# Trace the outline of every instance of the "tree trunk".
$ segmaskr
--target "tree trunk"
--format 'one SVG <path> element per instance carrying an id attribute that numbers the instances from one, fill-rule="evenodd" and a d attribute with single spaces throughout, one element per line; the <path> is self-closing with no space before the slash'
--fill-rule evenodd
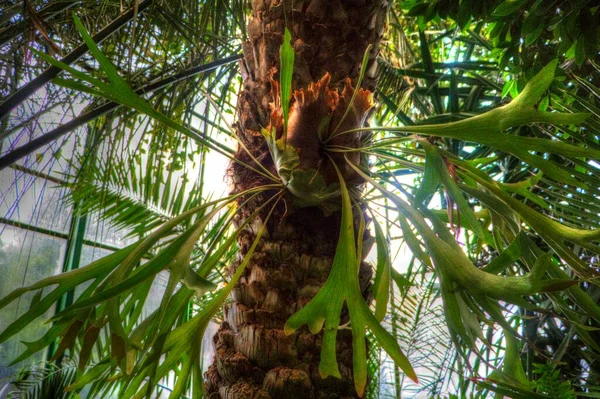
<path id="1" fill-rule="evenodd" d="M 342 378 L 321 378 L 318 371 L 322 333 L 313 336 L 305 326 L 290 336 L 284 335 L 283 326 L 289 317 L 307 303 L 318 291 L 328 277 L 340 230 L 340 212 L 327 215 L 318 207 L 295 208 L 288 192 L 284 205 L 280 205 L 268 224 L 268 235 L 261 242 L 232 294 L 232 303 L 225 307 L 223 323 L 214 338 L 216 353 L 215 360 L 206 375 L 207 395 L 211 398 L 301 398 L 356 397 L 352 376 L 352 346 L 351 333 L 347 328 L 338 332 L 338 360 Z M 387 13 L 387 0 L 323 0 L 301 1 L 254 0 L 248 26 L 248 39 L 244 45 L 244 61 L 241 66 L 245 86 L 238 99 L 238 114 L 237 133 L 251 153 L 272 171 L 276 172 L 260 128 L 273 124 L 270 103 L 278 103 L 277 92 L 273 87 L 279 79 L 279 53 L 285 26 L 291 31 L 295 56 L 292 89 L 318 92 L 320 85 L 310 85 L 321 80 L 321 86 L 329 84 L 329 89 L 322 89 L 321 93 L 338 98 L 343 103 L 343 94 L 339 94 L 348 77 L 355 86 L 361 70 L 362 60 L 368 45 L 372 45 L 362 86 L 372 92 L 375 87 L 376 57 Z M 293 137 L 290 117 L 289 139 L 299 151 L 301 164 L 307 163 L 324 175 L 329 184 L 338 178 L 326 170 L 328 160 L 320 145 L 311 156 L 304 137 Z M 231 174 L 235 193 L 267 183 L 262 177 L 241 166 L 232 165 Z M 361 286 L 366 299 L 369 295 L 372 272 L 370 266 L 363 262 L 359 272 Z M 239 238 L 240 256 L 245 256 L 255 236 L 248 228 Z M 268 199 L 267 193 L 242 208 L 240 222 Z M 295 125 L 310 126 L 319 122 L 313 113 L 297 113 Z M 250 165 L 252 159 L 240 149 L 237 158 Z M 344 163 L 335 161 L 344 174 Z M 362 90 L 355 98 L 367 97 Z M 331 74 L 331 80 L 322 79 L 326 73 Z M 363 239 L 371 242 L 368 231 Z M 315 154 L 320 154 L 320 160 L 312 160 Z M 232 274 L 239 261 L 230 268 Z"/>

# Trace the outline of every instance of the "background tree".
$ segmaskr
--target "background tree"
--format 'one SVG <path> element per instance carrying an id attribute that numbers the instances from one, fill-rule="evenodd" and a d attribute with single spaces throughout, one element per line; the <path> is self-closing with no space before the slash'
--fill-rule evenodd
<path id="1" fill-rule="evenodd" d="M 45 87 L 45 100 L 32 117 L 23 102 L 2 122 L 8 148 L 0 160 L 2 168 L 38 149 L 42 144 L 90 121 L 82 157 L 68 161 L 70 199 L 78 215 L 96 211 L 132 235 L 131 245 L 80 270 L 18 291 L 0 302 L 3 307 L 28 290 L 38 298 L 26 313 L 2 331 L 0 341 L 12 336 L 77 286 L 91 282 L 70 306 L 60 312 L 48 334 L 27 347 L 22 360 L 60 338 L 55 354 L 74 353 L 81 370 L 70 392 L 91 386 L 91 394 L 144 395 L 173 373 L 172 395 L 202 395 L 200 342 L 210 318 L 223 320 L 215 340 L 216 362 L 207 373 L 208 392 L 226 397 L 288 396 L 304 392 L 353 396 L 361 393 L 369 373 L 368 396 L 398 395 L 401 390 L 422 390 L 430 394 L 485 395 L 490 390 L 510 397 L 593 395 L 598 374 L 594 369 L 599 311 L 595 281 L 597 250 L 597 95 L 593 39 L 567 33 L 573 21 L 598 17 L 595 6 L 565 4 L 546 8 L 526 2 L 499 2 L 483 10 L 463 2 L 338 3 L 337 2 L 252 2 L 252 17 L 246 21 L 246 4 L 234 2 L 162 4 L 147 2 L 133 4 L 130 12 L 99 12 L 94 2 L 78 10 L 84 22 L 74 24 L 66 10 L 8 7 L 5 35 L 21 26 L 40 37 L 28 51 L 14 32 L 3 55 L 9 97 L 0 107 L 5 113 L 19 103 L 20 81 L 42 61 L 67 70 L 76 80 L 59 80 Z M 233 193 L 219 202 L 208 202 L 203 188 L 207 175 L 202 165 L 208 152 L 217 152 L 232 160 Z M 83 114 L 41 139 L 14 149 L 25 129 L 59 105 Z M 127 29 L 104 41 L 100 52 L 82 26 L 94 32 L 99 15 L 111 16 Z M 44 43 L 57 54 L 80 43 L 79 34 L 87 41 L 74 70 L 34 50 Z M 14 169 L 30 173 L 66 156 L 54 143 Z M 158 310 L 145 314 L 144 307 L 154 278 L 167 271 L 169 278 Z M 563 26 L 556 34 L 528 32 L 521 43 L 516 21 L 537 18 L 544 27 Z M 398 273 L 390 268 L 390 252 L 408 248 L 413 258 Z M 367 90 L 375 91 L 374 118 L 368 134 L 359 129 L 372 105 Z M 551 59 L 564 56 L 576 60 L 565 76 Z M 241 85 L 236 82 L 233 62 L 242 48 Z M 192 84 L 165 84 L 211 69 Z M 375 241 L 375 272 L 363 261 Z M 326 337 L 311 334 L 302 323 L 315 332 L 324 318 Z M 142 100 L 129 87 L 154 92 Z M 411 385 L 406 379 L 416 371 L 422 385 Z M 330 346 L 340 312 L 343 326 Z M 232 127 L 226 115 L 236 109 L 236 124 Z M 228 271 L 228 285 L 214 291 Z M 218 311 L 230 293 L 233 303 Z M 574 51 L 561 49 L 568 40 Z M 552 384 L 557 375 L 567 382 Z"/>

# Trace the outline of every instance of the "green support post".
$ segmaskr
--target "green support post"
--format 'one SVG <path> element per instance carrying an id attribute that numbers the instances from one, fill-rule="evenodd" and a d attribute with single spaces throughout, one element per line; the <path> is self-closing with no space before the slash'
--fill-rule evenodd
<path id="1" fill-rule="evenodd" d="M 69 271 L 79 269 L 88 217 L 87 215 L 79 215 L 78 207 L 76 202 L 73 210 L 74 215 L 72 219 L 69 234 L 69 238 L 67 241 L 67 247 L 62 269 L 62 273 Z M 73 303 L 74 297 L 74 289 L 65 294 L 57 301 L 55 313 L 58 313 Z M 53 357 L 57 347 L 57 342 L 53 342 L 48 346 L 47 355 L 47 359 L 49 360 Z"/>

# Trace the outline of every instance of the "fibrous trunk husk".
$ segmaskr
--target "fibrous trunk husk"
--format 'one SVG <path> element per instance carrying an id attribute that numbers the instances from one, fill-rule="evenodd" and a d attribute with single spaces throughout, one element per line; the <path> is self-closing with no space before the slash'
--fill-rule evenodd
<path id="1" fill-rule="evenodd" d="M 289 317 L 307 303 L 317 293 L 328 277 L 339 234 L 340 214 L 325 215 L 322 210 L 314 207 L 294 209 L 287 200 L 268 222 L 268 236 L 263 238 L 232 294 L 232 301 L 224 308 L 224 320 L 213 340 L 216 351 L 215 359 L 205 377 L 208 398 L 307 398 L 356 397 L 352 376 L 352 347 L 351 332 L 345 328 L 338 332 L 338 360 L 342 378 L 321 379 L 318 370 L 322 334 L 313 335 L 305 327 L 287 337 L 282 328 Z M 375 87 L 375 61 L 386 17 L 387 0 L 340 0 L 286 1 L 252 0 L 252 14 L 248 23 L 248 39 L 244 45 L 244 60 L 241 64 L 244 87 L 238 98 L 238 113 L 237 134 L 245 145 L 262 164 L 275 172 L 266 142 L 259 130 L 269 125 L 274 99 L 271 81 L 278 81 L 279 51 L 285 26 L 291 31 L 295 57 L 293 88 L 299 90 L 308 87 L 329 74 L 329 86 L 334 90 L 348 89 L 347 78 L 356 86 L 365 50 L 372 45 L 362 87 L 372 92 Z M 267 183 L 264 178 L 239 165 L 232 165 L 231 172 L 233 191 L 238 192 Z M 361 287 L 366 299 L 370 294 L 371 267 L 363 262 L 359 272 Z M 269 197 L 264 194 L 247 203 L 239 214 L 239 222 L 249 215 Z M 253 229 L 246 229 L 239 238 L 240 258 L 245 255 L 254 238 Z M 254 161 L 241 149 L 236 156 L 248 165 Z M 234 262 L 229 269 L 232 274 L 239 262 Z M 362 239 L 371 241 L 368 231 Z"/>

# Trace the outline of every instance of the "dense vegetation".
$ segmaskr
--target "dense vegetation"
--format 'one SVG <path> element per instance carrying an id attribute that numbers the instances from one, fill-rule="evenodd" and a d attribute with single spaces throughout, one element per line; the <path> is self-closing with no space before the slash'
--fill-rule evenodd
<path id="1" fill-rule="evenodd" d="M 91 396 L 143 397 L 164 390 L 172 397 L 202 397 L 206 392 L 223 397 L 293 397 L 302 393 L 374 397 L 404 396 L 550 398 L 595 397 L 600 394 L 600 291 L 597 284 L 600 231 L 600 106 L 600 9 L 593 1 L 517 0 L 297 2 L 258 1 L 18 2 L 4 0 L 0 20 L 0 168 L 59 179 L 65 198 L 76 218 L 101 217 L 129 235 L 129 245 L 89 265 L 44 279 L 59 260 L 58 248 L 41 243 L 27 260 L 19 259 L 14 244 L 0 248 L 0 274 L 32 272 L 22 288 L 0 286 L 0 344 L 16 337 L 30 341 L 18 361 L 50 348 L 61 372 L 47 365 L 21 375 L 15 383 L 16 394 L 54 395 L 68 385 L 66 398 L 84 390 Z M 232 162 L 227 172 L 233 190 L 220 198 L 210 192 L 214 179 L 214 153 Z M 222 325 L 214 341 L 216 361 L 204 379 L 202 337 L 212 319 Z M 169 275 L 156 310 L 144 305 L 154 293 L 153 282 L 160 275 Z M 35 328 L 56 308 L 50 329 Z M 57 61 L 84 43 L 79 57 Z M 109 38 L 90 36 L 108 26 Z M 10 309 L 21 300 L 18 318 Z"/>

